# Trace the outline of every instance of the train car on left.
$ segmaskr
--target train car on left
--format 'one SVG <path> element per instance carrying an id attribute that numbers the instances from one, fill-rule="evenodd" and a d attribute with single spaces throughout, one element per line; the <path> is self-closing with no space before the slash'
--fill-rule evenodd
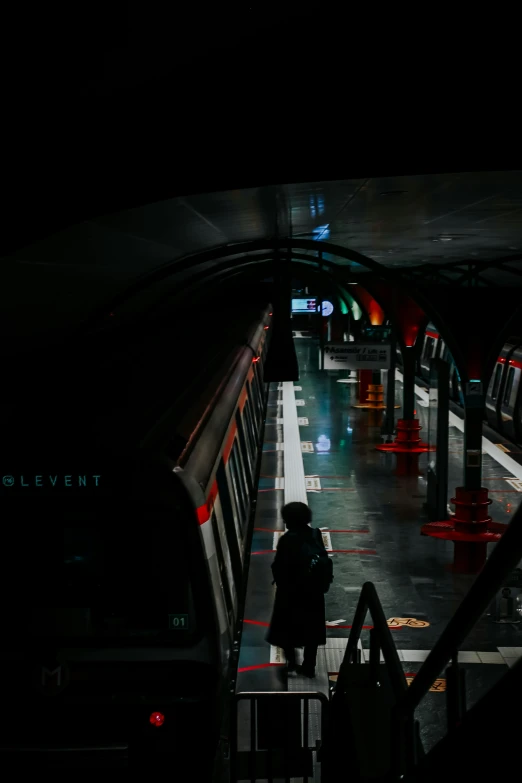
<path id="1" fill-rule="evenodd" d="M 144 770 L 186 768 L 195 779 L 210 780 L 230 687 L 232 650 L 237 639 L 246 571 L 246 560 L 266 402 L 263 367 L 270 336 L 270 307 L 252 321 L 243 340 L 229 351 L 215 387 L 203 410 L 185 412 L 192 428 L 178 456 L 151 444 L 112 467 L 110 484 L 94 488 L 96 476 L 70 477 L 67 492 L 45 492 L 33 502 L 24 497 L 18 525 L 13 515 L 3 543 L 4 640 L 0 656 L 4 673 L 3 699 L 0 708 L 0 768 L 131 768 Z M 162 442 L 181 442 L 174 432 L 168 432 Z"/>

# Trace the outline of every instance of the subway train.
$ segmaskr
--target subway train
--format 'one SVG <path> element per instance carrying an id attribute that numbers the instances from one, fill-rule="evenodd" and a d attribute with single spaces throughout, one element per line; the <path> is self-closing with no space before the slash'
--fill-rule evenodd
<path id="1" fill-rule="evenodd" d="M 63 507 L 55 500 L 45 511 L 58 525 L 32 528 L 32 561 L 23 549 L 23 538 L 11 546 L 11 593 L 16 575 L 22 585 L 24 571 L 31 574 L 35 602 L 60 608 L 14 609 L 4 617 L 4 640 L 0 657 L 4 671 L 3 699 L 0 708 L 0 769 L 61 767 L 167 769 L 175 776 L 181 767 L 195 779 L 210 780 L 215 759 L 222 757 L 224 723 L 241 623 L 241 613 L 267 396 L 263 368 L 270 339 L 271 307 L 266 307 L 252 324 L 245 344 L 237 346 L 233 361 L 222 367 L 221 382 L 177 454 L 152 449 L 122 466 L 107 495 L 64 493 Z M 24 513 L 41 522 L 43 509 L 28 502 Z"/>
<path id="2" fill-rule="evenodd" d="M 508 440 L 518 444 L 522 443 L 522 338 L 512 338 L 504 346 L 498 359 L 487 389 L 486 400 L 486 415 L 489 426 Z M 434 325 L 430 323 L 426 330 L 418 367 L 419 374 L 425 381 L 429 382 L 430 359 L 441 358 L 450 363 L 450 398 L 458 404 L 463 405 L 462 389 L 459 376 L 449 350 Z"/>

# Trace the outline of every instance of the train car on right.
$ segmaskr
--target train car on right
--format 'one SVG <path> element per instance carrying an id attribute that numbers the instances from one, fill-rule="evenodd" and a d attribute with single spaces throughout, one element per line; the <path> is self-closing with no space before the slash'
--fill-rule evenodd
<path id="1" fill-rule="evenodd" d="M 511 338 L 504 346 L 498 359 L 489 384 L 486 399 L 486 413 L 489 425 L 510 441 L 522 443 L 522 340 L 518 338 Z"/>

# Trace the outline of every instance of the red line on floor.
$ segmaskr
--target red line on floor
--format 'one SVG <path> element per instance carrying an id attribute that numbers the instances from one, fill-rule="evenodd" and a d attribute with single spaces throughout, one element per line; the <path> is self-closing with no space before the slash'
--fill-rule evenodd
<path id="1" fill-rule="evenodd" d="M 247 671 L 252 670 L 271 667 L 283 666 L 285 664 L 277 663 L 264 663 L 266 664 L 261 664 L 244 667 L 238 668 L 237 671 L 239 673 Z"/>
<path id="2" fill-rule="evenodd" d="M 370 554 L 375 555 L 377 550 L 363 549 L 332 549 L 327 552 L 338 553 L 351 553 Z"/>
<path id="3" fill-rule="evenodd" d="M 326 551 L 336 553 L 350 553 L 369 554 L 373 555 L 377 554 L 376 550 L 362 549 L 334 549 Z M 276 549 L 269 549 L 267 550 L 251 551 L 250 555 L 257 555 L 262 554 L 273 553 L 277 551 Z"/>
<path id="4" fill-rule="evenodd" d="M 275 488 L 263 489 L 259 489 L 256 491 L 261 492 L 279 491 L 282 489 L 281 488 L 277 488 L 273 487 Z"/>
<path id="5" fill-rule="evenodd" d="M 327 532 L 331 534 L 334 533 L 358 533 L 367 534 L 371 531 L 367 530 L 353 530 L 349 529 L 343 530 L 332 529 L 329 529 L 321 531 L 323 532 Z"/>
<path id="6" fill-rule="evenodd" d="M 268 622 L 243 619 L 243 623 L 259 625 L 267 627 L 270 626 Z"/>
<path id="7" fill-rule="evenodd" d="M 284 530 L 280 529 L 272 529 L 257 527 L 256 528 L 255 526 L 254 531 L 271 532 L 273 533 L 278 532 L 285 532 Z"/>
<path id="8" fill-rule="evenodd" d="M 489 490 L 489 493 L 513 493 L 517 492 L 520 493 L 520 490 L 512 489 L 504 489 L 500 490 Z"/>

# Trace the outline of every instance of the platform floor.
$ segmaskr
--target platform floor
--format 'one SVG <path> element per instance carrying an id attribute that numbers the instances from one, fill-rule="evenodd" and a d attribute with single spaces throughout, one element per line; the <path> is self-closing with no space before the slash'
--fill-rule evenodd
<path id="1" fill-rule="evenodd" d="M 327 646 L 319 649 L 317 678 L 313 680 L 293 679 L 286 683 L 281 676 L 282 652 L 266 643 L 265 636 L 271 616 L 274 592 L 271 571 L 278 531 L 284 530 L 279 512 L 284 502 L 284 459 L 282 390 L 274 383 L 270 389 L 260 479 L 236 691 L 304 690 L 328 692 L 328 678 L 337 674 L 362 585 L 367 580 L 375 584 L 387 618 L 412 618 L 420 622 L 402 626 L 393 631 L 406 676 L 413 678 L 475 578 L 452 573 L 453 544 L 420 536 L 420 526 L 428 520 L 422 506 L 426 499 L 426 477 L 394 477 L 395 456 L 380 453 L 374 448 L 382 439 L 379 414 L 353 409 L 357 385 L 340 382 L 349 375 L 341 371 L 318 371 L 318 344 L 312 339 L 295 339 L 301 375 L 295 389 L 308 501 L 316 528 L 325 528 L 325 539 L 334 561 L 334 582 L 326 598 L 326 615 L 329 622 Z M 497 625 L 491 616 L 484 616 L 463 644 L 460 659 L 465 667 L 469 707 L 477 701 L 522 654 L 522 624 Z M 522 499 L 522 468 L 513 453 L 511 463 L 502 458 L 503 450 L 492 448 L 483 457 L 483 485 L 490 488 L 492 518 L 506 523 Z M 446 732 L 445 678 L 444 672 L 416 711 L 426 751 Z M 458 417 L 450 413 L 449 498 L 462 482 L 463 438 Z M 427 427 L 426 391 L 417 387 L 417 415 L 426 433 Z M 396 402 L 401 405 L 402 385 L 396 380 Z M 362 647 L 369 648 L 369 631 L 363 631 Z M 420 472 L 427 466 L 427 455 L 419 457 Z"/>

